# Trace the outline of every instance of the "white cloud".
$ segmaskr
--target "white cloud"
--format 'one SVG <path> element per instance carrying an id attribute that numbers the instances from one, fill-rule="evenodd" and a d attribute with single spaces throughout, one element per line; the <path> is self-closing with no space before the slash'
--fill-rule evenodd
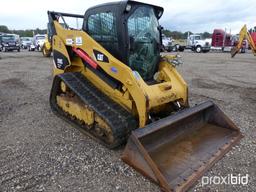
<path id="1" fill-rule="evenodd" d="M 185 1 L 174 1 L 176 0 L 163 1 L 161 0 L 160 3 L 165 8 L 165 12 L 162 19 L 161 18 L 161 23 L 166 27 L 175 30 L 187 31 L 200 32 L 206 31 L 211 32 L 216 28 L 223 28 L 231 29 L 235 33 L 239 32 L 240 28 L 247 23 L 248 27 L 252 27 L 256 25 L 256 16 L 255 12 L 256 8 L 255 0 L 230 0 L 222 1 L 224 0 L 207 1 L 203 0 Z"/>
<path id="2" fill-rule="evenodd" d="M 256 25 L 256 13 L 255 15 L 256 5 L 255 0 L 216 0 L 212 1 L 198 0 L 191 1 L 187 0 L 141 0 L 146 3 L 150 3 L 164 7 L 165 11 L 163 16 L 160 21 L 163 26 L 171 30 L 201 32 L 205 31 L 212 32 L 214 28 L 231 29 L 233 33 L 238 33 L 243 24 L 247 24 L 249 28 Z M 46 28 L 47 19 L 47 11 L 50 10 L 82 14 L 90 7 L 107 1 L 102 0 L 87 1 L 79 0 L 46 0 L 42 1 L 26 0 L 9 0 L 1 2 L 0 25 L 5 25 L 12 29 L 42 28 Z"/>

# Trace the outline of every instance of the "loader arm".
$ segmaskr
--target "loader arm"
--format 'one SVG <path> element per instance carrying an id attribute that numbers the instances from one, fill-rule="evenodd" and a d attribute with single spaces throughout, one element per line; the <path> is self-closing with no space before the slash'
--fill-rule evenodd
<path id="1" fill-rule="evenodd" d="M 233 57 L 238 53 L 242 46 L 243 42 L 243 41 L 245 38 L 248 42 L 254 55 L 256 56 L 256 46 L 253 40 L 253 39 L 247 29 L 246 25 L 244 25 L 241 30 L 239 34 L 239 39 L 238 43 L 231 51 L 231 57 Z"/>

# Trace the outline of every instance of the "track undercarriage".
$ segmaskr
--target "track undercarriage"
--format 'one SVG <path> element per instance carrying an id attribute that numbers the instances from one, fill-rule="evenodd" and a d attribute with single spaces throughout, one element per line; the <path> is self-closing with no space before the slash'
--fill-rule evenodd
<path id="1" fill-rule="evenodd" d="M 66 120 L 75 124 L 87 134 L 100 142 L 110 148 L 116 147 L 125 142 L 131 131 L 137 127 L 137 123 L 133 116 L 117 104 L 108 98 L 95 87 L 79 73 L 66 73 L 61 75 L 56 76 L 54 81 L 50 99 L 51 106 L 54 112 Z"/>

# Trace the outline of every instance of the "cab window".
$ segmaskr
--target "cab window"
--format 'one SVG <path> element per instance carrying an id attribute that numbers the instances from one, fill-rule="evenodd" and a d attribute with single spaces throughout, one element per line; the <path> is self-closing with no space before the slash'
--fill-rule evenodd
<path id="1" fill-rule="evenodd" d="M 116 19 L 115 15 L 111 12 L 103 12 L 99 13 L 93 14 L 88 17 L 87 28 L 87 33 L 95 40 L 99 43 L 112 54 L 118 58 L 118 41 L 117 32 Z"/>

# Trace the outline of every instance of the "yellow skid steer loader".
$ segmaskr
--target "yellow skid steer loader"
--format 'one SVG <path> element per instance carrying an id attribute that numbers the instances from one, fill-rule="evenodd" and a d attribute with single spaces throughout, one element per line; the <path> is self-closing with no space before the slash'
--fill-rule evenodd
<path id="1" fill-rule="evenodd" d="M 161 40 L 161 27 L 158 22 L 163 13 L 163 7 L 132 1 L 121 1 L 96 6 L 88 9 L 84 15 L 80 15 L 48 11 L 49 23 L 49 34 L 51 41 L 54 64 L 54 77 L 50 97 L 50 104 L 54 112 L 59 116 L 75 125 L 82 131 L 109 148 L 114 148 L 127 142 L 122 158 L 125 162 L 150 179 L 159 184 L 163 191 L 184 191 L 190 187 L 217 161 L 236 143 L 242 138 L 240 131 L 232 122 L 211 100 L 190 108 L 188 102 L 188 86 L 174 66 L 180 63 L 177 56 L 160 56 Z M 73 29 L 65 21 L 65 17 L 72 17 L 76 19 L 83 19 L 82 29 Z"/>

